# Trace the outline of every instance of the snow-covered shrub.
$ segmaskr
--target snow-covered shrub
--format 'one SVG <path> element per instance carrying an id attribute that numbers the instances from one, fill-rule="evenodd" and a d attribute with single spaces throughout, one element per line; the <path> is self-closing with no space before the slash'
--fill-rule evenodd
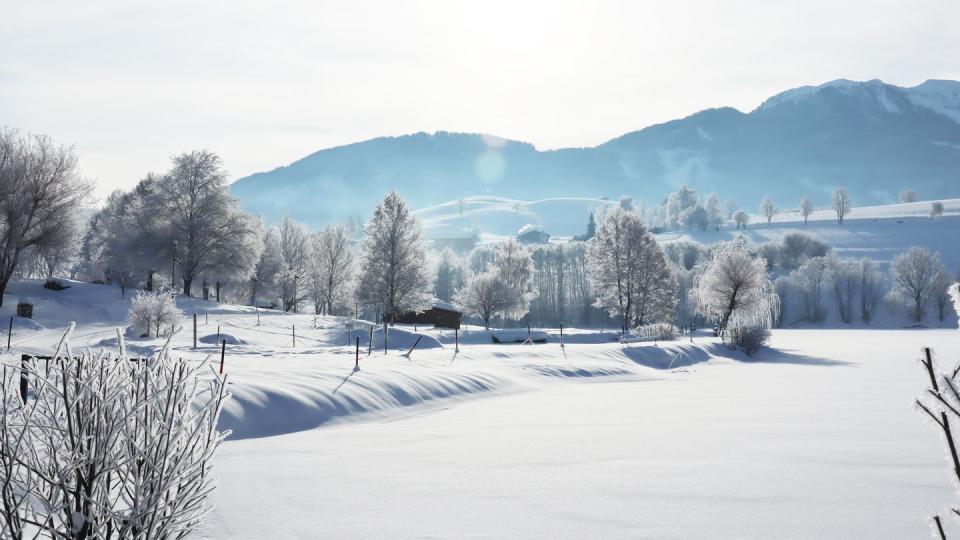
<path id="1" fill-rule="evenodd" d="M 54 278 L 49 278 L 44 282 L 43 287 L 46 289 L 56 291 L 61 291 L 71 287 L 69 285 L 65 285 L 62 281 Z"/>
<path id="2" fill-rule="evenodd" d="M 169 291 L 170 290 L 163 289 L 156 291 L 141 291 L 132 299 L 130 311 L 128 315 L 128 321 L 138 335 L 149 335 L 152 331 L 157 338 L 165 331 L 170 331 L 185 314 L 178 308 Z"/>
<path id="3" fill-rule="evenodd" d="M 198 375 L 199 364 L 169 358 L 166 346 L 158 357 L 145 362 L 103 353 L 74 357 L 64 338 L 47 370 L 43 363 L 26 369 L 29 385 L 25 403 L 18 392 L 21 371 L 4 368 L 0 392 L 0 538 L 183 538 L 196 528 L 209 507 L 208 498 L 215 486 L 211 472 L 215 451 L 229 433 L 217 430 L 218 417 L 227 394 L 226 380 L 215 373 L 207 380 Z"/>
<path id="4" fill-rule="evenodd" d="M 768 343 L 771 335 L 769 328 L 758 325 L 747 325 L 749 326 L 735 327 L 730 329 L 729 334 L 729 342 L 730 342 L 750 357 L 762 346 Z"/>
<path id="5" fill-rule="evenodd" d="M 640 336 L 661 341 L 670 341 L 676 339 L 679 333 L 678 329 L 671 323 L 662 322 L 660 323 L 653 323 L 640 326 L 635 329 L 635 333 Z"/>

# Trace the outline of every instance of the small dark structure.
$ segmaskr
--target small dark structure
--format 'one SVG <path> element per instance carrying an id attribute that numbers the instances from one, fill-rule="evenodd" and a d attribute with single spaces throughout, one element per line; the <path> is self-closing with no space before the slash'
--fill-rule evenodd
<path id="1" fill-rule="evenodd" d="M 17 316 L 28 319 L 32 318 L 33 312 L 33 303 L 28 301 L 21 300 L 17 305 L 16 312 Z"/>
<path id="2" fill-rule="evenodd" d="M 412 312 L 406 312 L 395 317 L 394 322 L 402 324 L 414 324 L 433 325 L 438 328 L 460 329 L 462 313 L 456 310 L 454 306 L 446 302 L 440 301 L 435 301 L 432 307 L 420 313 Z"/>
<path id="3" fill-rule="evenodd" d="M 521 231 L 516 238 L 519 243 L 528 245 L 533 244 L 547 244 L 550 239 L 550 235 L 547 233 L 535 228 L 531 228 L 527 230 L 520 229 Z"/>

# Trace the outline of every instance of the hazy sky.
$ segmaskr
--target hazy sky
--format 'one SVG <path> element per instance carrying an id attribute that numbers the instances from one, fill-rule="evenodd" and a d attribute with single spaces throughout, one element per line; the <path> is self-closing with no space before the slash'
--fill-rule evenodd
<path id="1" fill-rule="evenodd" d="M 960 3 L 955 0 L 772 1 L 700 0 L 643 2 L 493 1 L 357 2 L 64 2 L 0 0 L 0 123 L 77 145 L 83 173 L 97 180 L 101 197 L 116 187 L 129 187 L 147 172 L 165 170 L 173 153 L 203 147 L 219 152 L 233 178 L 286 164 L 319 149 L 384 135 L 441 130 L 489 133 L 530 142 L 541 148 L 596 145 L 617 135 L 714 106 L 729 105 L 748 112 L 772 94 L 792 87 L 843 78 L 866 80 L 875 78 L 908 87 L 930 78 L 960 79 Z"/>

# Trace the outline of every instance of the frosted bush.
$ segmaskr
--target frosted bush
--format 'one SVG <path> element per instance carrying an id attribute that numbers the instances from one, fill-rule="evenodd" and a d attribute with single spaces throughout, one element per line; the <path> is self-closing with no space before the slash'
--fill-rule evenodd
<path id="1" fill-rule="evenodd" d="M 771 333 L 768 327 L 757 325 L 751 325 L 747 326 L 735 327 L 729 329 L 729 342 L 744 352 L 749 356 L 753 355 L 760 347 L 767 344 L 771 336 Z"/>
<path id="2" fill-rule="evenodd" d="M 216 428 L 226 393 L 226 379 L 214 373 L 209 379 L 199 377 L 200 364 L 169 358 L 168 345 L 153 360 L 137 361 L 104 353 L 74 356 L 67 343 L 69 330 L 48 367 L 43 362 L 24 368 L 28 383 L 25 402 L 18 391 L 22 370 L 4 366 L 0 388 L 0 518 L 0 538 L 140 539 L 157 538 L 183 538 L 196 528 L 209 507 L 208 498 L 214 487 L 211 462 L 220 443 L 230 434 Z"/>
<path id="3" fill-rule="evenodd" d="M 640 326 L 635 331 L 636 334 L 646 338 L 655 339 L 661 341 L 668 341 L 676 339 L 678 334 L 678 329 L 671 323 L 652 323 Z"/>
<path id="4" fill-rule="evenodd" d="M 128 321 L 138 335 L 145 335 L 149 336 L 152 331 L 157 338 L 163 333 L 171 331 L 184 315 L 182 311 L 178 308 L 168 289 L 157 291 L 141 291 L 132 299 L 130 311 L 128 315 Z"/>

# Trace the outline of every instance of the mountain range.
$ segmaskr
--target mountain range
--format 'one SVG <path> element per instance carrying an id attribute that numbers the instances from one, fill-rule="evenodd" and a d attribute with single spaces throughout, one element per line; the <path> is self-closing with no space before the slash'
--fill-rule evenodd
<path id="1" fill-rule="evenodd" d="M 594 147 L 541 151 L 527 143 L 489 135 L 443 132 L 384 137 L 318 151 L 288 165 L 239 179 L 230 187 L 245 207 L 272 222 L 286 214 L 313 227 L 357 216 L 367 217 L 387 190 L 397 190 L 416 209 L 475 195 L 489 195 L 528 200 L 561 197 L 615 198 L 627 194 L 655 205 L 679 185 L 687 184 L 703 195 L 716 190 L 722 198 L 733 198 L 743 207 L 753 211 L 764 195 L 770 195 L 783 208 L 795 207 L 801 196 L 809 196 L 819 207 L 828 203 L 833 188 L 844 185 L 858 205 L 892 203 L 901 189 L 914 188 L 924 200 L 960 196 L 960 81 L 930 80 L 914 87 L 900 87 L 877 80 L 862 82 L 840 80 L 797 88 L 772 96 L 747 114 L 730 107 L 704 110 L 690 116 L 631 132 Z"/>

